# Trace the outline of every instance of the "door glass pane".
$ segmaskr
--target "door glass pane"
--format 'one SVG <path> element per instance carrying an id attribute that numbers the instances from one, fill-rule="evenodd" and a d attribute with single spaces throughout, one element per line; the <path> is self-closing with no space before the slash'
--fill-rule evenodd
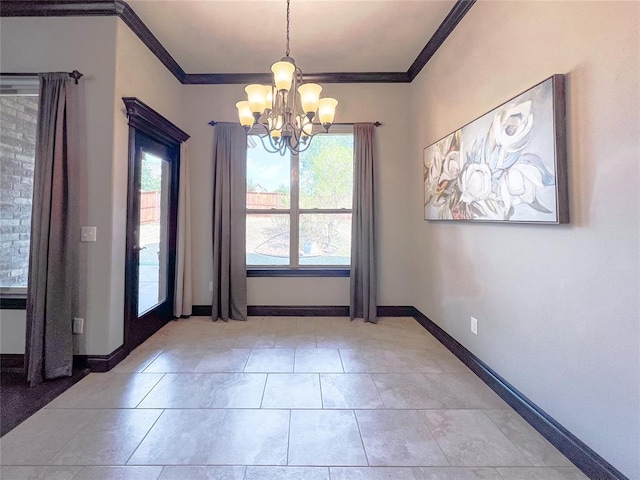
<path id="1" fill-rule="evenodd" d="M 299 265 L 316 265 L 320 266 L 333 265 L 349 265 L 351 250 L 351 213 L 334 213 L 330 214 L 300 214 L 299 247 L 300 256 Z"/>
<path id="2" fill-rule="evenodd" d="M 264 213 L 266 214 L 247 214 L 246 219 L 246 261 L 247 265 L 256 265 L 260 266 L 273 265 L 288 265 L 290 258 L 290 217 L 288 213 L 276 214 Z"/>
<path id="3" fill-rule="evenodd" d="M 139 277 L 138 300 L 138 316 L 166 300 L 167 296 L 168 239 L 169 176 L 170 170 L 168 162 L 148 152 L 143 151 L 141 161 L 140 216 L 140 223 L 138 231 L 139 245 Z"/>

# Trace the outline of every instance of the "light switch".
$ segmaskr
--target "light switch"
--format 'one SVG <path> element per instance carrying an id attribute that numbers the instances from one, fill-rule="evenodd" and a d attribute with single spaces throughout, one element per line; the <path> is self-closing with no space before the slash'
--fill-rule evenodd
<path id="1" fill-rule="evenodd" d="M 97 228 L 97 227 L 88 226 L 86 227 L 81 227 L 81 241 L 84 242 L 96 242 Z"/>

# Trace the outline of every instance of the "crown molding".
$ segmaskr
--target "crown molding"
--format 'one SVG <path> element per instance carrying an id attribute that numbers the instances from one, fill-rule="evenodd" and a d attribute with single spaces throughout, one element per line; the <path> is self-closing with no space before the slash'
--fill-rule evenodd
<path id="1" fill-rule="evenodd" d="M 3 0 L 0 4 L 0 16 L 5 17 L 75 16 L 111 16 L 118 15 L 118 4 L 123 3 L 117 0 L 78 1 L 68 0 L 57 1 L 53 0 L 32 0 L 28 1 L 14 0 Z"/>
<path id="2" fill-rule="evenodd" d="M 413 81 L 431 58 L 457 26 L 462 19 L 471 8 L 475 4 L 476 0 L 458 0 L 453 7 L 407 71 L 409 82 Z"/>
<path id="3" fill-rule="evenodd" d="M 5 17 L 95 16 L 116 16 L 122 19 L 131 30 L 175 77 L 181 84 L 227 84 L 268 83 L 272 80 L 268 73 L 207 73 L 187 74 L 129 5 L 123 0 L 32 0 L 28 1 L 18 0 L 1 0 L 0 5 L 0 16 Z M 477 0 L 457 0 L 452 9 L 406 72 L 352 72 L 330 73 L 309 73 L 304 75 L 305 80 L 321 83 L 411 83 Z"/>
<path id="4" fill-rule="evenodd" d="M 182 83 L 186 75 L 184 71 L 161 43 L 125 1 L 121 0 L 99 0 L 95 1 L 73 0 L 32 0 L 27 2 L 19 0 L 1 0 L 0 5 L 0 17 L 53 17 L 82 16 L 118 16 L 174 76 Z"/>
<path id="5" fill-rule="evenodd" d="M 131 8 L 127 3 L 121 0 L 115 1 L 117 7 L 118 15 L 132 31 L 149 49 L 171 73 L 175 76 L 177 80 L 183 83 L 186 73 L 146 25 Z"/>
<path id="6" fill-rule="evenodd" d="M 316 73 L 304 74 L 304 80 L 308 82 L 325 83 L 405 83 L 409 82 L 408 76 L 406 72 L 345 72 L 341 73 Z M 182 83 L 187 84 L 237 84 L 264 83 L 269 84 L 272 80 L 272 75 L 267 73 L 236 73 L 208 74 L 205 73 L 201 74 L 186 74 Z"/>

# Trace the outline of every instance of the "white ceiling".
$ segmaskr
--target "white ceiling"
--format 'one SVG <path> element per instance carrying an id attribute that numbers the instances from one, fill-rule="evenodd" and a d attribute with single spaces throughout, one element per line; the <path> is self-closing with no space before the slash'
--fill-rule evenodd
<path id="1" fill-rule="evenodd" d="M 304 73 L 367 72 L 405 72 L 412 63 L 456 2 L 452 0 L 291 0 L 291 55 Z M 128 0 L 130 6 L 169 52 L 186 73 L 261 73 L 269 71 L 270 65 L 284 56 L 286 24 L 286 0 Z"/>

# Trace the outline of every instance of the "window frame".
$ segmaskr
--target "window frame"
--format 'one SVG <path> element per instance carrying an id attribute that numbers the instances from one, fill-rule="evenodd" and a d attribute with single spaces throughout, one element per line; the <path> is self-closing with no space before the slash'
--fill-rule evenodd
<path id="1" fill-rule="evenodd" d="M 40 84 L 38 76 L 12 76 L 0 75 L 0 96 L 34 96 L 39 97 L 40 93 Z M 0 309 L 4 309 L 8 310 L 13 309 L 21 310 L 26 309 L 26 305 L 28 286 L 0 286 Z"/>
<path id="2" fill-rule="evenodd" d="M 300 216 L 307 214 L 353 214 L 353 208 L 328 209 L 310 208 L 303 209 L 299 207 L 300 193 L 299 176 L 300 154 L 290 153 L 290 189 L 289 193 L 290 203 L 289 208 L 255 209 L 245 208 L 245 220 L 250 215 L 272 215 L 283 214 L 289 216 L 289 230 L 290 234 L 289 255 L 289 265 L 257 265 L 247 264 L 246 268 L 248 277 L 350 277 L 350 265 L 300 265 L 299 250 L 300 222 Z M 353 136 L 353 125 L 334 125 L 329 133 L 322 133 L 317 136 L 349 135 Z M 263 141 L 256 139 L 256 143 Z"/>

